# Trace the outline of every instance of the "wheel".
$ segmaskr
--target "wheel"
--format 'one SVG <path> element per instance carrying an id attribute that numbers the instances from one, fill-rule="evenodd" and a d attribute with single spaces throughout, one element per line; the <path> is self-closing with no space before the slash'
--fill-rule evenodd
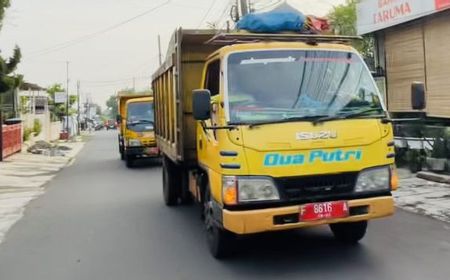
<path id="1" fill-rule="evenodd" d="M 231 254 L 233 247 L 235 236 L 230 232 L 223 229 L 214 218 L 212 204 L 213 206 L 213 200 L 210 194 L 209 186 L 207 186 L 205 192 L 203 204 L 204 214 L 204 221 L 208 246 L 210 252 L 214 258 L 218 259 L 222 259 L 227 257 Z"/>
<path id="2" fill-rule="evenodd" d="M 163 193 L 164 201 L 167 206 L 173 206 L 177 205 L 180 192 L 181 181 L 181 177 L 177 167 L 170 159 L 165 156 L 163 158 Z"/>
<path id="3" fill-rule="evenodd" d="M 119 151 L 121 159 L 121 160 L 125 160 L 124 148 L 123 141 L 120 136 L 119 134 L 118 137 Z"/>
<path id="4" fill-rule="evenodd" d="M 133 167 L 134 162 L 135 158 L 133 156 L 129 156 L 125 155 L 126 166 L 129 168 Z"/>
<path id="5" fill-rule="evenodd" d="M 348 223 L 343 223 L 329 224 L 330 228 L 333 233 L 335 238 L 341 242 L 348 244 L 356 244 L 365 236 L 367 228 L 368 222 L 366 221 L 362 221 L 358 222 Z"/>

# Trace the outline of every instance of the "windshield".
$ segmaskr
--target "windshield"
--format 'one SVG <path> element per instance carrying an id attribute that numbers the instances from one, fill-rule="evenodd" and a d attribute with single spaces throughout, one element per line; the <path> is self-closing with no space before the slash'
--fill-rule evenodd
<path id="1" fill-rule="evenodd" d="M 154 129 L 154 108 L 153 103 L 149 102 L 134 102 L 128 104 L 127 115 L 127 124 L 129 129 L 139 132 L 146 131 L 150 131 Z"/>
<path id="2" fill-rule="evenodd" d="M 229 56 L 227 73 L 228 77 L 227 87 L 229 118 L 230 123 L 252 123 L 282 120 L 293 118 L 305 118 L 335 116 L 342 114 L 365 112 L 362 117 L 379 115 L 384 113 L 376 86 L 371 75 L 358 55 L 349 52 L 331 51 L 284 50 L 260 51 L 234 53 Z"/>

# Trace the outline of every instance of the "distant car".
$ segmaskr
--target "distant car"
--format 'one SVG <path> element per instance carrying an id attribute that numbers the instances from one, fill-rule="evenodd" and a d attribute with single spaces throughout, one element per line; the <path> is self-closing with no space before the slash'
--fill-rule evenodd
<path id="1" fill-rule="evenodd" d="M 116 121 L 112 120 L 108 120 L 105 125 L 105 126 L 107 130 L 114 129 L 112 130 L 117 129 L 117 125 Z"/>
<path id="2" fill-rule="evenodd" d="M 94 126 L 94 128 L 96 131 L 101 130 L 105 127 L 100 123 L 95 123 Z"/>

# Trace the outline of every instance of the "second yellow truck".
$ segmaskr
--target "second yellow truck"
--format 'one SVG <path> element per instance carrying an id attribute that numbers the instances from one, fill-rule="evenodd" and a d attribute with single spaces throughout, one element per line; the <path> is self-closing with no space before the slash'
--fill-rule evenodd
<path id="1" fill-rule="evenodd" d="M 118 118 L 119 126 L 119 133 L 118 137 L 119 151 L 122 159 L 125 160 L 127 167 L 132 167 L 135 160 L 146 157 L 159 157 L 159 150 L 156 145 L 154 129 L 154 105 L 153 98 L 149 93 L 135 94 L 124 92 L 118 93 L 118 104 L 119 114 Z"/>
<path id="2" fill-rule="evenodd" d="M 168 59 L 153 76 L 156 114 L 156 138 L 163 155 L 163 192 L 165 203 L 170 206 L 194 199 L 202 206 L 209 247 L 212 254 L 218 258 L 228 255 L 235 236 L 263 232 L 284 230 L 328 224 L 336 239 L 348 243 L 358 242 L 365 234 L 369 220 L 394 214 L 394 202 L 391 194 L 397 187 L 398 181 L 394 164 L 394 146 L 392 125 L 380 94 L 370 72 L 358 52 L 349 45 L 350 38 L 344 37 L 278 34 L 215 34 L 211 31 L 178 29 L 175 33 L 169 46 Z M 423 84 L 414 86 L 415 109 L 423 107 Z"/>

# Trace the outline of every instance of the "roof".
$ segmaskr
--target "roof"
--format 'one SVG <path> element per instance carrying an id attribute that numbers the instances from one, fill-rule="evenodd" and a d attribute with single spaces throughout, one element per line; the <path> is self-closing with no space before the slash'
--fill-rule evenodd
<path id="1" fill-rule="evenodd" d="M 24 82 L 20 85 L 19 90 L 26 91 L 30 90 L 35 91 L 46 91 L 47 89 L 40 86 L 36 84 L 25 82 Z"/>
<path id="2" fill-rule="evenodd" d="M 153 97 L 140 97 L 138 98 L 133 98 L 126 101 L 126 104 L 132 103 L 145 102 L 149 102 L 153 101 Z"/>

